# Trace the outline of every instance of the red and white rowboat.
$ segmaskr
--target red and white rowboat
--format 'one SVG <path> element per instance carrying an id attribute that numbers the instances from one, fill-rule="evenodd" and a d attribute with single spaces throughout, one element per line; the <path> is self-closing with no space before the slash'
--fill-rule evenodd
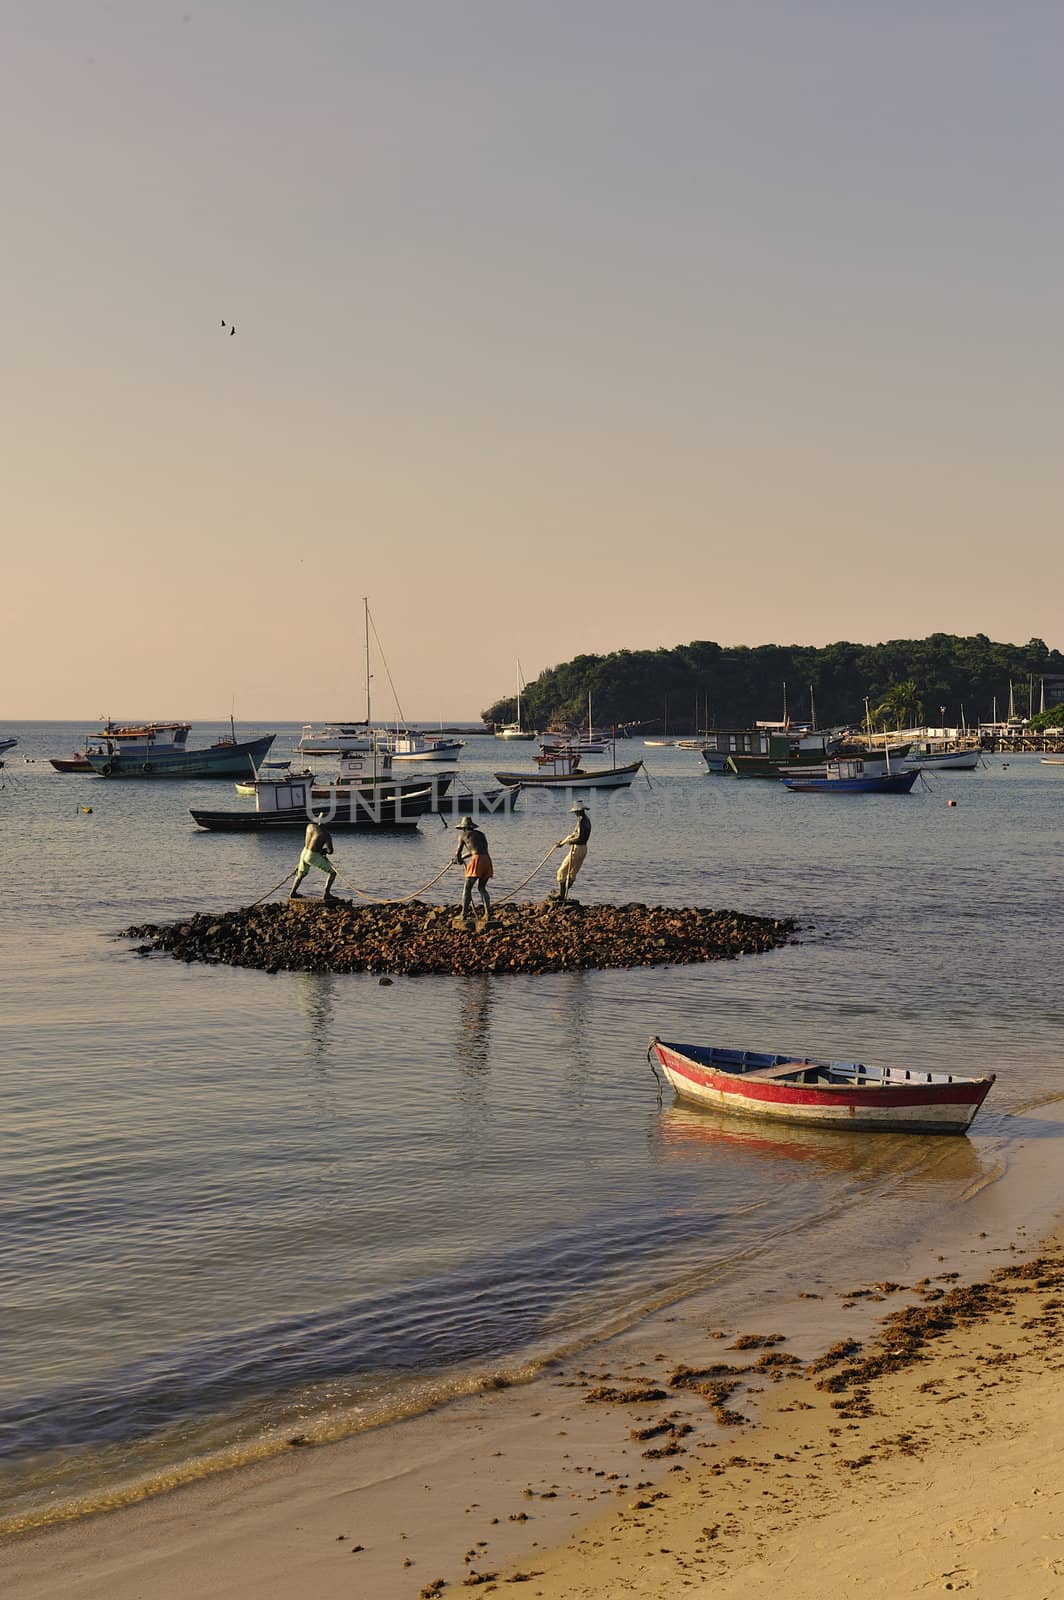
<path id="1" fill-rule="evenodd" d="M 796 1056 L 666 1042 L 654 1036 L 649 1047 L 679 1098 L 692 1104 L 738 1114 L 802 1124 L 866 1130 L 960 1133 L 967 1129 L 994 1082 L 996 1075 L 975 1078 L 894 1066 L 874 1066 L 852 1061 L 823 1061 Z"/>

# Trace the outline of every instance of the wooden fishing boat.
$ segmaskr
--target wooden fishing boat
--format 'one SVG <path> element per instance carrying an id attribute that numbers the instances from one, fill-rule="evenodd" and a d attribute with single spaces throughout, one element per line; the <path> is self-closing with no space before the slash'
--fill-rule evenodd
<path id="1" fill-rule="evenodd" d="M 399 793 L 382 793 L 372 787 L 339 786 L 324 792 L 317 789 L 311 777 L 300 777 L 282 781 L 262 781 L 255 786 L 256 810 L 212 811 L 190 807 L 190 814 L 198 826 L 208 831 L 240 832 L 299 831 L 306 828 L 309 819 L 323 816 L 329 828 L 339 830 L 408 827 L 416 827 L 420 818 L 432 810 L 438 802 L 430 786 Z"/>
<path id="2" fill-rule="evenodd" d="M 995 1080 L 995 1075 L 971 1077 L 897 1066 L 874 1066 L 855 1061 L 827 1061 L 801 1056 L 668 1042 L 653 1036 L 647 1058 L 655 1058 L 679 1099 L 714 1110 L 799 1124 L 855 1130 L 961 1133 L 967 1130 Z"/>
<path id="3" fill-rule="evenodd" d="M 50 763 L 57 772 L 91 774 L 97 770 L 93 765 L 93 757 L 106 758 L 108 750 L 117 753 L 126 766 L 183 754 L 191 727 L 188 722 L 155 722 L 128 724 L 117 724 L 108 719 L 99 732 L 86 735 L 86 747 L 67 758 L 50 758 Z M 240 770 L 248 771 L 246 764 Z"/>
<path id="4" fill-rule="evenodd" d="M 562 756 L 553 761 L 553 772 L 541 771 L 534 774 L 499 771 L 494 774 L 497 782 L 507 787 L 549 788 L 567 791 L 573 789 L 609 789 L 629 786 L 643 766 L 643 762 L 639 760 L 619 767 L 585 770 L 572 758 Z"/>
<path id="5" fill-rule="evenodd" d="M 17 738 L 13 738 L 0 739 L 0 755 L 14 747 L 18 742 Z"/>
<path id="6" fill-rule="evenodd" d="M 784 776 L 781 780 L 785 787 L 794 792 L 849 794 L 908 794 L 920 775 L 920 769 L 915 767 L 894 772 L 887 770 L 866 771 L 863 760 L 838 760 L 828 764 L 824 775 L 798 775 Z"/>
<path id="7" fill-rule="evenodd" d="M 149 742 L 145 748 L 131 751 L 112 738 L 105 739 L 105 748 L 99 753 L 86 752 L 91 769 L 103 778 L 146 779 L 181 779 L 234 778 L 259 769 L 276 737 L 271 734 L 240 743 L 234 738 L 225 738 L 205 748 L 172 750 Z"/>

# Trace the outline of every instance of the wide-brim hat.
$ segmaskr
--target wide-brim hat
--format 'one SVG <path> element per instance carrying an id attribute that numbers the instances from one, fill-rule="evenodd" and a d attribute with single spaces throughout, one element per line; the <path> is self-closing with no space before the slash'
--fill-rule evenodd
<path id="1" fill-rule="evenodd" d="M 464 816 L 458 826 L 460 830 L 472 829 L 475 825 L 470 817 Z"/>
<path id="2" fill-rule="evenodd" d="M 581 802 L 576 802 L 571 806 L 570 811 L 573 813 L 580 813 L 582 814 L 586 812 L 586 808 Z"/>

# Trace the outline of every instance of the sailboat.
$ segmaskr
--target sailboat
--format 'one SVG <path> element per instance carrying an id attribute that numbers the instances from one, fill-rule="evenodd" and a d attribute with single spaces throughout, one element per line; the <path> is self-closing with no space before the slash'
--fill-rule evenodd
<path id="1" fill-rule="evenodd" d="M 339 754 L 366 753 L 374 750 L 376 745 L 370 725 L 371 717 L 371 689 L 369 619 L 368 597 L 364 597 L 365 665 L 366 687 L 366 715 L 364 720 L 328 723 L 318 727 L 311 723 L 304 724 L 296 750 L 303 754 Z"/>
<path id="2" fill-rule="evenodd" d="M 517 672 L 516 721 L 495 730 L 495 736 L 500 739 L 529 741 L 534 740 L 536 736 L 534 732 L 525 730 L 522 724 L 521 708 L 522 690 L 523 685 L 520 661 L 517 662 Z"/>

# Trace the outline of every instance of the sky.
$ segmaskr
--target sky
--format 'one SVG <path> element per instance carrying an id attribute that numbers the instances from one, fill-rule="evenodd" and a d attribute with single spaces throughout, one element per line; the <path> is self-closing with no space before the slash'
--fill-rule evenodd
<path id="1" fill-rule="evenodd" d="M 0 0 L 0 173 L 3 197 L 0 419 L 0 718 L 172 716 L 313 720 L 358 715 L 364 703 L 362 596 L 368 599 L 407 718 L 472 718 L 517 681 L 578 653 L 715 640 L 723 644 L 865 642 L 945 631 L 1064 646 L 1061 433 L 1064 405 L 1063 8 L 1017 0 L 321 0 Z M 383 670 L 375 665 L 375 710 L 395 714 Z"/>

